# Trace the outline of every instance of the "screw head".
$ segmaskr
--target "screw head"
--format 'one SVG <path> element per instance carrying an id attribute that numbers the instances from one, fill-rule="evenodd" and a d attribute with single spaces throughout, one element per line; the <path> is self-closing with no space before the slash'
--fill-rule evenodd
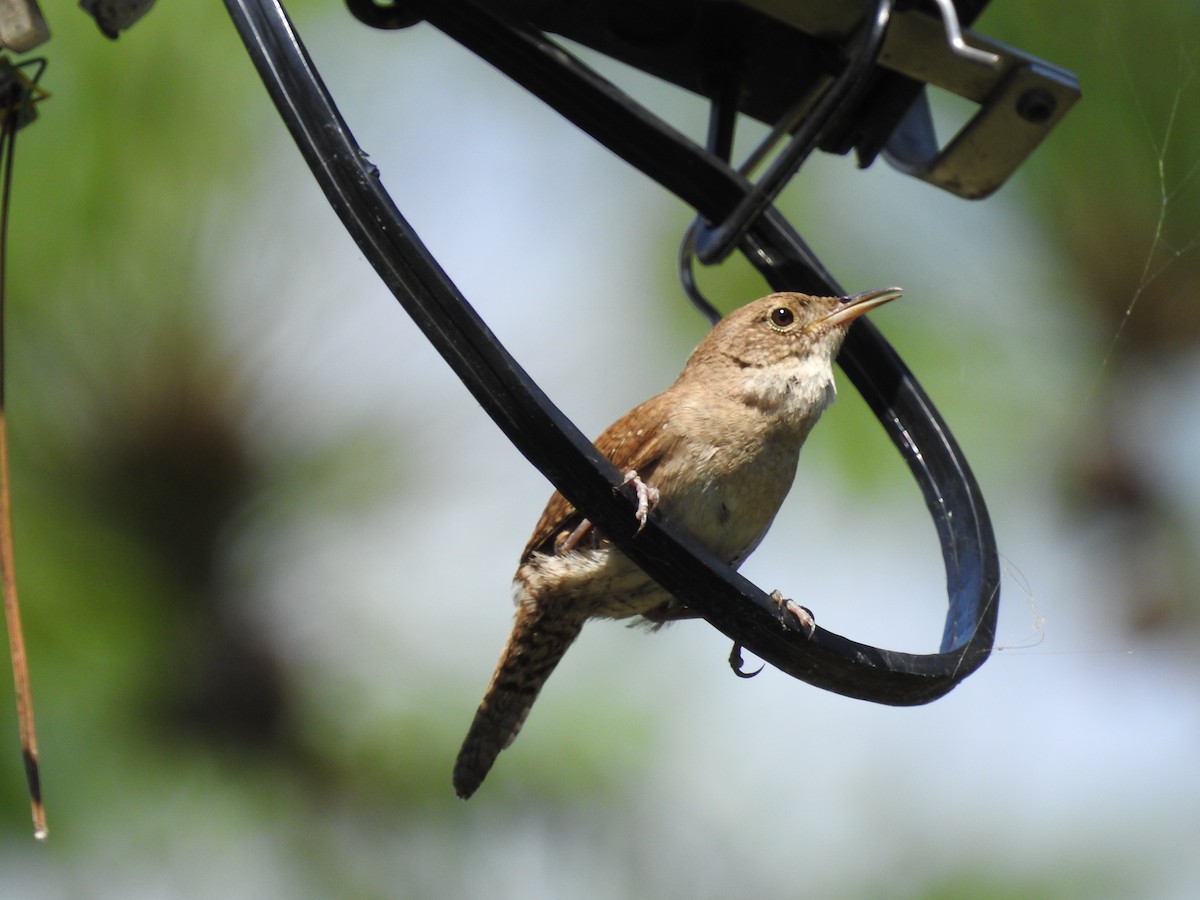
<path id="1" fill-rule="evenodd" d="M 1057 105 L 1056 98 L 1046 90 L 1039 88 L 1032 88 L 1023 92 L 1016 101 L 1016 111 L 1021 118 L 1032 124 L 1041 124 L 1050 118 L 1055 112 Z"/>

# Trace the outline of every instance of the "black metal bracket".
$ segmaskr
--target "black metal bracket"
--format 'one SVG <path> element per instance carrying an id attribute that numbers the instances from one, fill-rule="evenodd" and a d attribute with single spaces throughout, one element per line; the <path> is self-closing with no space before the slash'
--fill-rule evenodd
<path id="1" fill-rule="evenodd" d="M 922 491 L 943 548 L 949 605 L 940 653 L 912 654 L 871 647 L 818 628 L 811 638 L 781 626 L 773 600 L 694 542 L 653 521 L 637 535 L 631 496 L 618 490 L 622 477 L 548 399 L 495 338 L 404 220 L 337 110 L 277 0 L 225 0 L 230 14 L 286 124 L 338 215 L 398 300 L 517 448 L 632 559 L 734 641 L 789 674 L 825 689 L 881 703 L 906 706 L 928 702 L 946 693 L 987 659 L 993 642 L 999 595 L 999 571 L 995 544 L 982 495 L 949 429 L 896 353 L 869 322 L 855 323 L 839 361 L 903 456 Z M 714 222 L 749 194 L 751 184 L 719 158 L 680 135 L 538 31 L 462 0 L 442 0 L 419 9 L 429 22 L 501 70 Z M 752 225 L 738 246 L 776 289 L 829 294 L 845 293 L 783 217 L 770 207 Z"/>
<path id="2" fill-rule="evenodd" d="M 998 189 L 1061 120 L 1081 95 L 1076 77 L 1068 71 L 968 29 L 989 0 L 899 0 L 860 99 L 844 107 L 839 127 L 821 135 L 820 149 L 841 154 L 854 150 L 863 167 L 880 155 L 902 171 L 966 198 L 983 198 Z M 713 100 L 735 84 L 732 101 L 739 112 L 774 126 L 788 121 L 809 96 L 811 104 L 854 58 L 846 51 L 856 31 L 872 16 L 877 0 L 569 0 L 490 0 L 487 7 L 511 21 L 520 21 L 580 43 Z M 928 112 L 928 88 L 949 92 L 978 106 L 976 113 L 946 142 L 938 142 Z M 347 0 L 352 8 L 381 8 L 372 0 Z M 419 8 L 421 3 L 399 0 L 391 7 Z M 793 116 L 793 127 L 804 120 Z"/>

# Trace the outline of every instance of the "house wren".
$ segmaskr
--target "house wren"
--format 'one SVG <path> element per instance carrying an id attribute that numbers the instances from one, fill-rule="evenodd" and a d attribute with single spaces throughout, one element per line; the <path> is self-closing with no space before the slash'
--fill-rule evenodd
<path id="1" fill-rule="evenodd" d="M 621 417 L 598 438 L 595 445 L 637 489 L 641 524 L 652 507 L 669 523 L 686 531 L 735 568 L 761 541 L 794 481 L 800 448 L 821 414 L 836 396 L 832 364 L 853 319 L 901 295 L 899 289 L 889 288 L 841 298 L 814 297 L 796 293 L 776 293 L 750 303 L 720 321 L 693 352 L 674 385 Z M 464 799 L 476 792 L 501 750 L 512 744 L 540 689 L 588 619 L 644 616 L 655 623 L 686 616 L 687 610 L 608 541 L 559 493 L 553 494 L 524 551 L 513 584 L 517 608 L 514 627 L 456 761 L 452 780 L 457 794 Z"/>

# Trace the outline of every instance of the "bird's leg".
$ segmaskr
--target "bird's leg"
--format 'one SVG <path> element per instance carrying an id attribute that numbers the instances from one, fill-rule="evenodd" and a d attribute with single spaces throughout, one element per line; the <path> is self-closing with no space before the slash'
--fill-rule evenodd
<path id="1" fill-rule="evenodd" d="M 565 555 L 575 549 L 583 538 L 587 536 L 592 529 L 592 525 L 589 519 L 584 518 L 580 523 L 570 534 L 558 542 L 556 544 L 555 550 L 558 555 Z"/>
<path id="2" fill-rule="evenodd" d="M 643 482 L 635 470 L 629 470 L 624 476 L 622 487 L 632 484 L 636 492 L 638 502 L 638 506 L 635 516 L 639 522 L 639 526 L 635 534 L 640 532 L 645 526 L 650 511 L 659 503 L 660 493 L 657 488 L 647 485 Z"/>
<path id="3" fill-rule="evenodd" d="M 769 595 L 778 608 L 777 618 L 785 628 L 793 628 L 798 625 L 807 637 L 812 637 L 816 629 L 815 619 L 810 610 L 789 599 L 785 599 L 779 591 L 775 590 Z"/>

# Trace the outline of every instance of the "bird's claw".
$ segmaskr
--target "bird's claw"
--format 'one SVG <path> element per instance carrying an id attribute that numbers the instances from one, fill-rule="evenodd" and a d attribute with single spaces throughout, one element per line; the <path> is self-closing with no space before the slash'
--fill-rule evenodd
<path id="1" fill-rule="evenodd" d="M 740 678 L 747 679 L 754 677 L 763 671 L 765 663 L 758 669 L 748 673 L 744 668 L 744 661 L 742 657 L 742 645 L 734 643 L 729 656 L 729 664 L 735 675 Z"/>
<path id="2" fill-rule="evenodd" d="M 658 489 L 643 483 L 636 470 L 629 470 L 624 476 L 622 487 L 632 484 L 636 493 L 638 504 L 635 516 L 640 524 L 635 534 L 640 533 L 647 523 L 650 511 L 656 507 L 660 499 L 660 493 Z"/>
<path id="3" fill-rule="evenodd" d="M 782 625 L 789 630 L 797 629 L 803 631 L 807 637 L 811 638 L 815 632 L 816 628 L 815 618 L 810 610 L 789 599 L 785 599 L 779 591 L 775 589 L 770 596 L 778 609 L 777 617 Z"/>

